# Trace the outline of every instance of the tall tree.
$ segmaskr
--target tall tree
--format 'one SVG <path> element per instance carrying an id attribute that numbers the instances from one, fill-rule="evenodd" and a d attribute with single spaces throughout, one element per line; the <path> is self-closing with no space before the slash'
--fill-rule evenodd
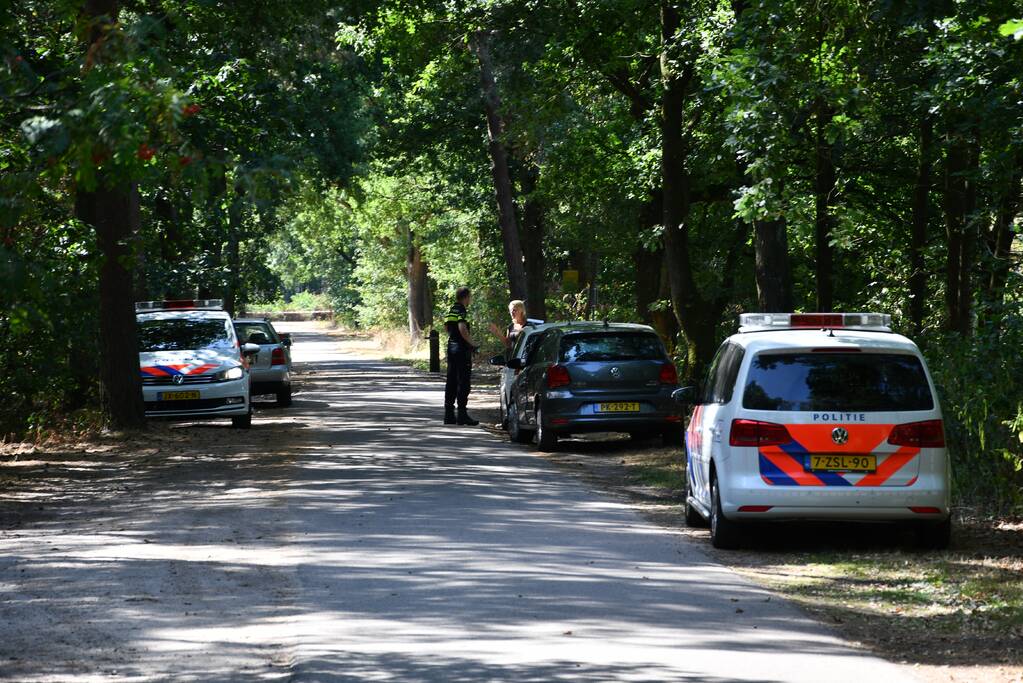
<path id="1" fill-rule="evenodd" d="M 76 195 L 76 213 L 78 218 L 95 229 L 102 262 L 99 279 L 99 330 L 102 401 L 111 426 L 117 429 L 138 429 L 145 425 L 133 298 L 135 258 L 133 248 L 139 225 L 139 197 L 137 185 L 116 175 L 100 172 L 92 188 L 79 186 Z M 119 6 L 117 0 L 86 0 L 84 12 L 87 23 L 85 69 L 96 68 L 118 57 L 106 46 L 117 39 Z"/>

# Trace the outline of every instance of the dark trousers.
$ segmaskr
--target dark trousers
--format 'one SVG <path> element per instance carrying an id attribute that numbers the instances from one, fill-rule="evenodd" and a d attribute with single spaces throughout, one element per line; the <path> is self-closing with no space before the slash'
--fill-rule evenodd
<path id="1" fill-rule="evenodd" d="M 456 403 L 460 411 L 465 411 L 470 390 L 471 376 L 471 351 L 457 344 L 449 342 L 447 357 L 447 372 L 445 392 L 445 411 L 453 411 Z"/>

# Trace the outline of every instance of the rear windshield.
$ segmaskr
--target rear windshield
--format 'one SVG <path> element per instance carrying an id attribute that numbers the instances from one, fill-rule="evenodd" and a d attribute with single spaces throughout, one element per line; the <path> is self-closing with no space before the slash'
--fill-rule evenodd
<path id="1" fill-rule="evenodd" d="M 138 344 L 141 352 L 192 350 L 208 348 L 233 347 L 225 321 L 212 319 L 199 320 L 193 319 L 159 319 L 138 321 Z"/>
<path id="2" fill-rule="evenodd" d="M 235 329 L 239 340 L 243 343 L 270 344 L 279 342 L 278 338 L 271 326 L 267 323 L 261 323 L 235 322 Z"/>
<path id="3" fill-rule="evenodd" d="M 573 334 L 561 339 L 560 362 L 587 361 L 663 360 L 667 357 L 662 344 L 657 335 L 637 333 L 604 333 Z"/>
<path id="4" fill-rule="evenodd" d="M 866 353 L 828 353 L 778 354 L 762 353 L 754 357 L 749 370 L 743 397 L 743 406 L 748 409 L 782 411 L 919 411 L 933 409 L 933 400 L 923 366 L 918 358 L 910 355 Z"/>

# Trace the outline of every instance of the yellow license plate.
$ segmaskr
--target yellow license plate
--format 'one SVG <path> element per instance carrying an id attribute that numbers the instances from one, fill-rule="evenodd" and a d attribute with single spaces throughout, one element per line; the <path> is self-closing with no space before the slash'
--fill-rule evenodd
<path id="1" fill-rule="evenodd" d="M 859 472 L 876 472 L 876 455 L 821 455 L 811 454 L 810 459 L 810 469 L 816 471 Z"/>
<path id="2" fill-rule="evenodd" d="M 637 402 L 614 402 L 612 403 L 603 403 L 597 404 L 597 412 L 610 413 L 639 412 L 640 410 L 640 404 Z"/>
<path id="3" fill-rule="evenodd" d="M 179 391 L 177 392 L 163 392 L 159 394 L 159 400 L 165 401 L 188 400 L 198 400 L 201 394 L 197 391 Z"/>

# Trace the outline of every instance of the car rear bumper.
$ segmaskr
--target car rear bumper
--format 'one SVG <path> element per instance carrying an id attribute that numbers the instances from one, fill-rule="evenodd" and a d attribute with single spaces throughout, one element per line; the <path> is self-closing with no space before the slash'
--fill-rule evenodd
<path id="1" fill-rule="evenodd" d="M 664 431 L 672 429 L 681 429 L 683 422 L 676 405 L 671 401 L 669 391 L 659 393 L 634 395 L 618 393 L 573 394 L 566 397 L 557 396 L 558 392 L 549 392 L 543 402 L 543 412 L 546 428 L 557 434 L 596 432 L 621 432 Z M 599 412 L 597 408 L 601 403 L 636 403 L 640 409 L 635 412 Z"/>
<path id="2" fill-rule="evenodd" d="M 279 365 L 268 368 L 251 368 L 250 373 L 253 390 L 253 393 L 261 393 L 255 390 L 260 388 L 275 387 L 267 391 L 273 391 L 290 383 L 290 373 L 286 365 Z"/>
<path id="3" fill-rule="evenodd" d="M 663 415 L 646 415 L 628 416 L 584 417 L 564 416 L 555 414 L 546 419 L 548 428 L 555 433 L 560 434 L 603 432 L 629 432 L 681 430 L 681 421 L 677 416 Z"/>
<path id="4" fill-rule="evenodd" d="M 729 519 L 756 520 L 803 520 L 894 521 L 899 520 L 944 521 L 950 515 L 950 502 L 947 489 L 940 486 L 931 487 L 914 485 L 909 487 L 869 487 L 838 490 L 829 489 L 779 491 L 775 486 L 769 491 L 750 489 L 732 491 L 722 503 L 722 510 Z"/>

